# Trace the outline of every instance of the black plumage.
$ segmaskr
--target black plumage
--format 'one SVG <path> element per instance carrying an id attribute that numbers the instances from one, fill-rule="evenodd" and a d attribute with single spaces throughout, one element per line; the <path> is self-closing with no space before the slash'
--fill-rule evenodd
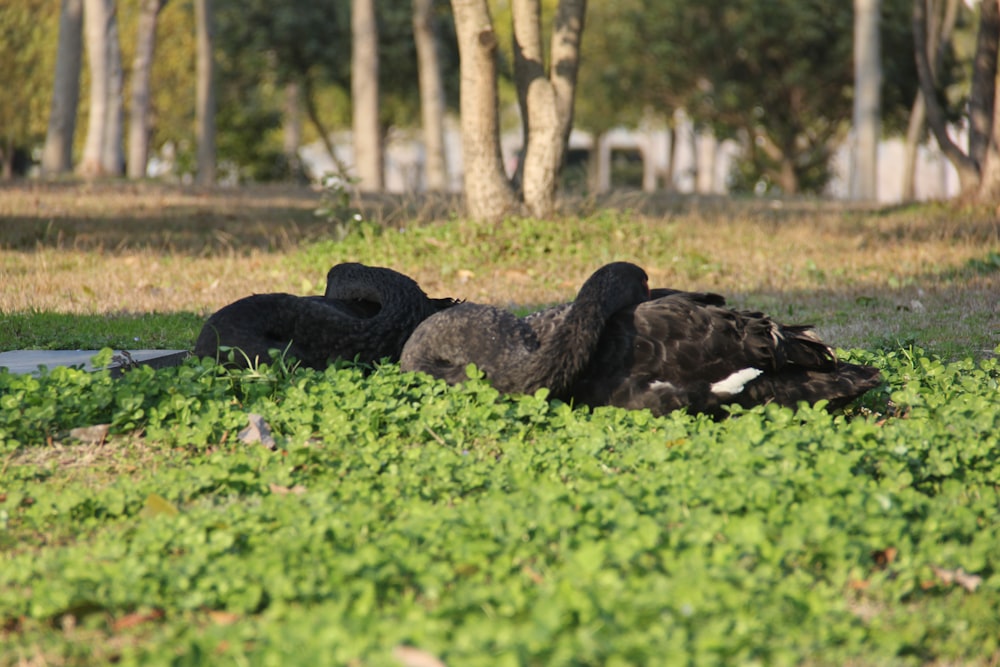
<path id="1" fill-rule="evenodd" d="M 819 339 L 810 326 L 781 324 L 760 313 L 724 308 L 721 296 L 674 293 L 622 309 L 609 320 L 602 333 L 595 355 L 570 392 L 573 401 L 593 406 L 613 405 L 631 409 L 648 408 L 658 416 L 680 408 L 720 417 L 727 414 L 724 406 L 733 404 L 748 407 L 772 402 L 793 407 L 801 401 L 812 403 L 825 398 L 831 407 L 840 407 L 881 383 L 879 369 L 839 361 L 830 347 Z"/>
<path id="2" fill-rule="evenodd" d="M 325 296 L 300 296 L 284 293 L 258 294 L 246 297 L 224 307 L 208 318 L 199 335 L 194 348 L 194 355 L 217 357 L 220 345 L 236 348 L 234 365 L 271 361 L 269 350 L 275 349 L 296 359 L 305 366 L 322 370 L 337 358 L 370 363 L 386 358 L 397 362 L 406 339 L 425 318 L 456 303 L 453 299 L 430 299 L 410 277 L 387 268 L 366 266 L 358 263 L 344 263 L 332 267 L 328 273 Z"/>
<path id="3" fill-rule="evenodd" d="M 606 321 L 617 311 L 647 299 L 649 295 L 647 276 L 639 266 L 617 261 L 600 268 L 583 285 L 572 303 L 537 313 L 528 318 L 520 318 L 507 310 L 487 305 L 464 303 L 430 317 L 417 327 L 404 347 L 400 363 L 403 371 L 423 371 L 454 384 L 466 379 L 466 367 L 473 362 L 495 388 L 504 393 L 532 393 L 543 387 L 548 388 L 554 397 L 563 397 L 574 384 L 594 353 Z"/>

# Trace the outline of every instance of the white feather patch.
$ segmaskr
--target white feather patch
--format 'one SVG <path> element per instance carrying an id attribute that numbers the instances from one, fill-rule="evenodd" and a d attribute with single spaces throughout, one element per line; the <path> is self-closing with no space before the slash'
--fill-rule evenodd
<path id="1" fill-rule="evenodd" d="M 730 396 L 735 395 L 743 391 L 747 383 L 761 375 L 764 371 L 754 368 L 747 368 L 735 372 L 723 379 L 712 384 L 710 389 L 714 394 L 724 396 Z"/>
<path id="2" fill-rule="evenodd" d="M 667 381 L 656 380 L 649 383 L 649 389 L 654 391 L 659 390 L 666 390 L 671 391 L 677 388 L 671 383 Z"/>

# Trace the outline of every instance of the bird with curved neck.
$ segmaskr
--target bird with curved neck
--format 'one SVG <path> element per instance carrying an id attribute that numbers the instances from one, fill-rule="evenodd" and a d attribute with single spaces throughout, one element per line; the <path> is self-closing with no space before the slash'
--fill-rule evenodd
<path id="1" fill-rule="evenodd" d="M 589 362 L 597 347 L 606 321 L 617 311 L 646 300 L 649 295 L 647 274 L 640 267 L 626 262 L 616 262 L 601 267 L 588 278 L 572 303 L 539 312 L 527 318 L 520 318 L 506 310 L 488 305 L 463 303 L 429 317 L 415 329 L 403 349 L 400 364 L 403 371 L 422 371 L 453 384 L 466 380 L 466 367 L 473 362 L 497 390 L 505 393 L 532 393 L 543 387 L 548 388 L 553 397 L 564 397 Z"/>
<path id="2" fill-rule="evenodd" d="M 649 408 L 657 416 L 682 408 L 719 418 L 727 415 L 726 405 L 749 407 L 773 402 L 794 408 L 801 400 L 810 403 L 826 400 L 831 408 L 842 407 L 882 382 L 878 368 L 839 361 L 831 348 L 817 336 L 810 325 L 784 325 L 759 312 L 723 308 L 722 296 L 675 293 L 624 308 L 608 321 L 588 368 L 579 376 L 570 393 L 575 402 L 593 406 L 610 405 L 633 409 Z"/>
<path id="3" fill-rule="evenodd" d="M 374 363 L 384 358 L 396 361 L 407 338 L 421 321 L 440 310 L 454 305 L 454 299 L 430 299 L 411 278 L 394 270 L 355 263 L 344 263 L 332 267 L 328 273 L 325 296 L 300 296 L 284 293 L 257 294 L 246 297 L 224 307 L 208 318 L 195 344 L 194 354 L 201 357 L 219 355 L 219 347 L 226 346 L 240 350 L 234 357 L 233 365 L 244 366 L 255 361 L 270 362 L 270 349 L 285 352 L 305 366 L 321 370 L 337 359 Z"/>

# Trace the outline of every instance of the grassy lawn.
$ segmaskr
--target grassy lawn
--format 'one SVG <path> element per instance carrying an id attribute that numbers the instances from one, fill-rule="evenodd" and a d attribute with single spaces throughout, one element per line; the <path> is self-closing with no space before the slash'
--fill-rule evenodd
<path id="1" fill-rule="evenodd" d="M 251 292 L 321 293 L 329 266 L 349 260 L 388 266 L 412 275 L 431 294 L 527 308 L 569 299 L 591 271 L 609 260 L 627 259 L 647 267 L 653 285 L 722 292 L 734 305 L 764 310 L 783 320 L 812 322 L 848 359 L 879 365 L 887 382 L 838 415 L 819 407 L 757 408 L 717 422 L 679 412 L 662 418 L 610 408 L 588 411 L 535 396 L 502 397 L 480 380 L 456 388 L 385 366 L 312 371 L 275 366 L 233 373 L 193 358 L 176 368 L 131 370 L 120 378 L 63 368 L 35 377 L 0 372 L 0 665 L 430 665 L 436 656 L 449 665 L 996 665 L 1000 659 L 1000 363 L 1000 226 L 995 209 L 930 206 L 870 210 L 826 203 L 624 196 L 575 204 L 580 212 L 554 221 L 515 220 L 484 226 L 449 215 L 450 201 L 373 199 L 362 203 L 364 222 L 339 241 L 337 225 L 313 215 L 320 197 L 309 190 L 262 188 L 213 192 L 151 185 L 40 185 L 0 189 L 0 348 L 187 348 L 210 312 Z"/>
<path id="2" fill-rule="evenodd" d="M 60 186 L 7 189 L 0 193 L 0 274 L 1 350 L 30 346 L 48 348 L 90 345 L 190 347 L 204 316 L 249 293 L 283 291 L 301 294 L 322 292 L 327 268 L 347 259 L 388 266 L 412 275 L 432 296 L 447 295 L 483 302 L 531 306 L 569 299 L 592 270 L 611 259 L 627 259 L 645 266 L 654 285 L 722 292 L 736 305 L 757 308 L 787 319 L 811 321 L 838 347 L 873 347 L 896 341 L 912 342 L 951 358 L 988 354 L 1000 339 L 997 297 L 1000 287 L 1000 224 L 993 209 L 933 205 L 904 209 L 854 210 L 837 204 L 624 197 L 579 206 L 587 213 L 550 222 L 512 220 L 493 227 L 445 217 L 445 222 L 430 222 L 431 215 L 442 215 L 448 202 L 367 201 L 364 216 L 373 221 L 341 242 L 333 241 L 333 225 L 313 214 L 320 197 L 310 190 L 267 189 L 204 192 L 157 186 Z"/>

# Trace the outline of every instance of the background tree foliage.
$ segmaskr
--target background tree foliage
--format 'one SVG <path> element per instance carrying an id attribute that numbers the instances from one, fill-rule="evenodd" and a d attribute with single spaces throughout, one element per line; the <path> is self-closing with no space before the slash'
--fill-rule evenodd
<path id="1" fill-rule="evenodd" d="M 764 0 L 622 0 L 589 3 L 575 112 L 576 126 L 599 134 L 617 125 L 633 126 L 650 112 L 667 120 L 681 107 L 701 127 L 712 129 L 719 138 L 737 138 L 747 149 L 731 184 L 737 188 L 774 187 L 787 192 L 820 191 L 830 177 L 828 157 L 849 128 L 853 84 L 851 63 L 852 3 L 809 0 L 793 3 Z M 323 131 L 349 127 L 349 2 L 313 3 L 303 0 L 272 3 L 262 0 L 217 0 L 219 163 L 236 165 L 242 177 L 260 181 L 288 174 L 281 138 L 285 83 L 296 82 L 303 91 L 303 113 L 320 121 L 306 125 L 303 141 L 314 141 Z M 51 89 L 58 20 L 50 0 L 10 0 L 0 14 L 0 74 L 6 86 L 0 117 L 4 155 L 12 155 L 11 145 L 30 151 L 40 147 Z M 194 41 L 192 0 L 170 0 L 160 17 L 153 75 L 152 151 L 173 145 L 179 172 L 190 171 L 193 153 Z M 412 32 L 412 0 L 381 0 L 378 4 L 382 128 L 415 126 L 419 121 L 416 58 Z M 882 0 L 882 33 L 884 78 L 882 123 L 886 134 L 901 132 L 916 92 L 911 13 L 914 0 Z M 975 16 L 963 6 L 953 47 L 945 55 L 940 85 L 952 119 L 958 119 L 968 91 L 966 67 L 974 40 Z M 515 127 L 510 0 L 492 0 L 500 53 L 501 121 L 506 130 Z M 435 0 L 449 108 L 457 108 L 458 57 L 452 12 L 447 0 Z M 117 0 L 122 56 L 127 69 L 134 55 L 139 0 Z M 75 151 L 79 154 L 86 125 L 87 94 L 81 94 Z M 556 0 L 543 0 L 542 27 L 549 29 Z M 88 88 L 87 67 L 82 68 L 81 92 Z"/>
<path id="2" fill-rule="evenodd" d="M 182 166 L 189 172 L 193 170 L 194 136 L 195 45 L 193 0 L 170 0 L 160 13 L 157 29 L 157 40 L 151 79 L 152 111 L 152 135 L 150 145 L 151 151 L 156 152 L 169 142 L 175 147 Z M 126 63 L 131 63 L 134 56 L 138 2 L 134 0 L 120 1 L 123 55 Z M 126 77 L 126 90 L 130 91 L 130 78 Z"/>
<path id="3" fill-rule="evenodd" d="M 633 126 L 638 122 L 647 106 L 669 116 L 675 105 L 661 80 L 663 72 L 643 41 L 644 37 L 637 29 L 642 23 L 646 10 L 658 4 L 655 0 L 622 0 L 614 3 L 591 2 L 588 7 L 587 23 L 589 27 L 584 34 L 582 48 L 582 64 L 579 75 L 576 114 L 577 125 L 599 134 L 619 125 Z M 665 50 L 680 45 L 659 45 L 662 57 Z"/>
<path id="4" fill-rule="evenodd" d="M 229 159 L 243 167 L 245 177 L 264 180 L 283 176 L 287 170 L 281 150 L 282 87 L 293 81 L 301 85 L 304 109 L 311 122 L 305 140 L 314 140 L 327 131 L 350 126 L 350 3 L 315 3 L 308 0 L 292 0 L 278 4 L 262 0 L 217 0 L 217 36 L 220 52 L 219 152 L 221 160 Z M 412 31 L 412 0 L 386 0 L 378 3 L 381 102 L 380 120 L 383 127 L 412 127 L 419 122 L 416 54 Z M 458 60 L 452 21 L 445 2 L 437 2 L 443 70 L 456 71 Z M 457 80 L 446 77 L 447 98 L 453 108 L 457 100 Z"/>
<path id="5" fill-rule="evenodd" d="M 852 4 L 809 0 L 790 4 L 771 0 L 628 0 L 610 11 L 603 24 L 617 26 L 616 38 L 603 41 L 611 50 L 598 73 L 588 61 L 582 68 L 587 78 L 581 90 L 582 97 L 591 95 L 605 105 L 625 97 L 666 113 L 682 107 L 699 124 L 713 129 L 718 136 L 739 138 L 747 150 L 733 184 L 738 189 L 761 183 L 787 192 L 820 191 L 830 177 L 828 161 L 835 143 L 844 137 L 851 115 L 853 74 L 852 63 Z M 911 0 L 884 0 L 883 11 L 884 107 L 887 127 L 899 128 L 916 91 L 909 17 Z M 600 58 L 601 50 L 587 50 L 590 58 Z"/>
<path id="6" fill-rule="evenodd" d="M 59 12 L 47 11 L 49 3 L 44 0 L 19 0 L 0 9 L 0 81 L 5 82 L 0 105 L 0 168 L 7 179 L 13 175 L 16 156 L 20 167 L 24 167 L 32 150 L 44 143 L 48 114 L 48 99 L 51 92 L 55 48 L 49 48 L 48 36 L 58 32 Z"/>

